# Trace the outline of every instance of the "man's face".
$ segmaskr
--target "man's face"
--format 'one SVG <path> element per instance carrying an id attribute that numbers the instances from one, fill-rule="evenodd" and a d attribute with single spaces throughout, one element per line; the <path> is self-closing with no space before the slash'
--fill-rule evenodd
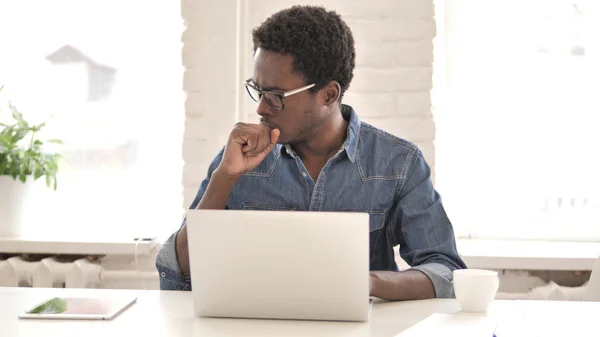
<path id="1" fill-rule="evenodd" d="M 322 121 L 324 116 L 320 111 L 321 104 L 318 93 L 311 93 L 308 89 L 290 96 L 283 98 L 284 109 L 280 111 L 272 108 L 263 97 L 258 104 L 257 112 L 261 117 L 261 122 L 273 128 L 277 128 L 281 132 L 279 142 L 283 144 L 303 141 L 311 137 L 315 129 Z M 258 48 L 255 53 L 253 64 L 254 68 L 252 80 L 253 84 L 263 90 L 282 93 L 300 88 L 313 83 L 306 83 L 302 75 L 293 72 L 293 57 L 265 50 Z"/>

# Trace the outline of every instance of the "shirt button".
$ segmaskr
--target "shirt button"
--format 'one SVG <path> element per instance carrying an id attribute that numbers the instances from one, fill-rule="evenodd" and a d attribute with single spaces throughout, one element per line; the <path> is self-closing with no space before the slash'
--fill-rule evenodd
<path id="1" fill-rule="evenodd" d="M 166 277 L 166 273 L 165 272 L 161 272 L 161 277 L 165 278 Z"/>
<path id="2" fill-rule="evenodd" d="M 306 178 L 307 177 L 307 173 L 306 172 L 302 172 L 302 176 Z"/>

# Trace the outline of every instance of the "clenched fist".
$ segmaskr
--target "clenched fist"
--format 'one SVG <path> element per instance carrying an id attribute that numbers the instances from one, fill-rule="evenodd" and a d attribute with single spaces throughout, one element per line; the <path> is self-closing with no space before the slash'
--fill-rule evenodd
<path id="1" fill-rule="evenodd" d="M 277 143 L 280 133 L 279 129 L 272 129 L 266 125 L 262 124 L 240 123 L 236 124 L 229 137 L 219 168 L 219 170 L 224 172 L 229 176 L 233 178 L 238 178 L 246 172 L 250 171 L 260 164 Z"/>

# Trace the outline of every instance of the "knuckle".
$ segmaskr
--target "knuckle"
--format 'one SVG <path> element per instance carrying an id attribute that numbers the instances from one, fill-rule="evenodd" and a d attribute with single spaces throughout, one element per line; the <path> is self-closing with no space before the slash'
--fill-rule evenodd
<path id="1" fill-rule="evenodd" d="M 232 130 L 232 133 L 237 132 L 238 132 L 243 129 L 244 126 L 243 123 L 239 122 L 235 124 Z"/>

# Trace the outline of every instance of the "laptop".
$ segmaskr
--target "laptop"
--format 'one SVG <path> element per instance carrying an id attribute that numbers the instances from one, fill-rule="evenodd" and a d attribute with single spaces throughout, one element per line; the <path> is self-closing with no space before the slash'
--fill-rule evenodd
<path id="1" fill-rule="evenodd" d="M 347 321 L 368 321 L 371 304 L 369 296 L 369 215 L 365 213 L 211 210 L 190 210 L 187 215 L 188 241 L 195 316 L 206 317 Z"/>

